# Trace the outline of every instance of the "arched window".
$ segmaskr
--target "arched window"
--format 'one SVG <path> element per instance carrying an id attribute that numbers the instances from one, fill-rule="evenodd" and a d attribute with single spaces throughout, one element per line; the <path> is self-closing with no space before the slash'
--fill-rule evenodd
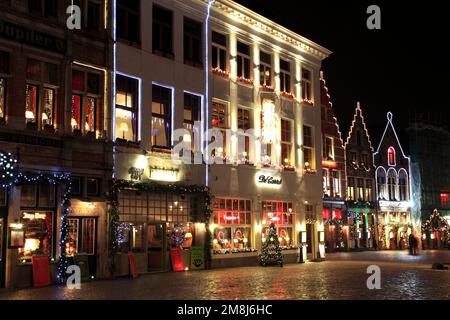
<path id="1" fill-rule="evenodd" d="M 391 166 L 395 166 L 396 164 L 396 157 L 395 150 L 392 146 L 388 148 L 388 165 Z"/>
<path id="2" fill-rule="evenodd" d="M 388 196 L 390 201 L 396 201 L 396 192 L 395 194 L 396 186 L 396 177 L 397 179 L 396 173 L 394 169 L 390 169 L 388 173 Z"/>
<path id="3" fill-rule="evenodd" d="M 377 169 L 376 174 L 377 185 L 378 195 L 378 199 L 385 199 L 385 190 L 386 178 L 386 174 L 385 170 L 381 167 Z"/>
<path id="4" fill-rule="evenodd" d="M 407 174 L 405 170 L 400 170 L 399 175 L 399 200 L 402 201 L 407 201 L 409 200 L 408 191 L 408 178 Z"/>

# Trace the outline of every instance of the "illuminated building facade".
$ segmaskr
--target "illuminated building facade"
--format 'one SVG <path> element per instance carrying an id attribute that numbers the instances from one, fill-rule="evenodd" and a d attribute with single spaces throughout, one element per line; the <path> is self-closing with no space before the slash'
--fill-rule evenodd
<path id="1" fill-rule="evenodd" d="M 410 175 L 410 158 L 405 155 L 402 148 L 393 124 L 393 117 L 392 113 L 388 112 L 387 117 L 387 124 L 377 149 L 373 155 L 373 162 L 375 170 L 376 194 L 378 205 L 378 248 L 395 250 L 408 248 L 408 237 L 412 232 L 416 235 L 420 235 L 420 230 L 414 230 L 411 212 L 412 212 L 411 182 Z"/>
<path id="2" fill-rule="evenodd" d="M 345 143 L 346 161 L 347 197 L 347 216 L 348 222 L 347 237 L 349 249 L 375 249 L 377 246 L 377 227 L 376 204 L 374 197 L 375 183 L 374 178 L 375 174 L 372 155 L 374 151 L 366 125 L 360 104 L 358 102 L 354 115 L 351 127 Z"/>
<path id="3" fill-rule="evenodd" d="M 208 186 L 213 199 L 208 229 L 211 233 L 212 267 L 251 264 L 255 264 L 269 223 L 276 224 L 286 262 L 296 261 L 298 248 L 304 235 L 304 256 L 314 260 L 324 256 L 321 181 L 321 156 L 320 75 L 321 61 L 331 54 L 328 50 L 231 1 L 221 0 L 210 2 L 204 0 L 170 1 L 117 1 L 116 90 L 112 124 L 115 141 L 115 179 L 154 185 L 158 191 L 169 183 L 183 185 L 189 190 L 198 185 Z M 168 198 L 155 191 L 127 190 L 119 193 L 120 228 L 126 234 L 120 238 L 125 251 L 132 249 L 142 263 L 139 272 L 170 269 L 167 251 L 174 244 L 164 239 L 190 234 L 191 239 L 183 243 L 183 259 L 188 259 L 190 246 L 204 245 L 205 224 L 193 218 L 203 212 L 197 195 L 169 194 Z M 172 149 L 180 139 L 194 147 L 191 155 L 195 160 L 209 153 L 208 158 L 226 162 L 226 164 L 190 164 L 170 158 Z M 225 134 L 222 147 L 209 147 L 205 133 L 210 128 Z M 253 129 L 255 139 L 241 132 Z M 187 129 L 183 135 L 177 134 L 179 128 Z"/>
<path id="4" fill-rule="evenodd" d="M 327 251 L 331 252 L 339 250 L 344 250 L 347 246 L 346 242 L 348 229 L 345 226 L 347 222 L 346 215 L 345 199 L 346 195 L 345 162 L 345 153 L 344 144 L 341 135 L 338 122 L 335 116 L 333 108 L 323 75 L 321 72 L 320 85 L 320 92 L 322 139 L 322 179 L 323 201 L 323 218 L 325 231 L 326 247 Z"/>
<path id="5" fill-rule="evenodd" d="M 2 161 L 2 187 L 0 191 L 0 287 L 20 287 L 31 286 L 33 282 L 31 257 L 37 255 L 49 256 L 52 283 L 56 280 L 57 259 L 61 255 L 60 244 L 62 205 L 65 187 L 69 184 L 69 174 L 72 182 L 72 195 L 68 223 L 69 239 L 64 250 L 72 263 L 75 256 L 84 256 L 89 267 L 88 277 L 104 276 L 106 268 L 106 239 L 98 235 L 106 234 L 106 218 L 105 197 L 112 172 L 112 144 L 107 142 L 110 135 L 109 119 L 111 68 L 112 55 L 109 49 L 109 26 L 107 12 L 108 1 L 84 1 L 82 7 L 85 18 L 81 24 L 81 30 L 68 30 L 66 24 L 66 10 L 71 1 L 48 1 L 6 0 L 0 2 L 0 150 L 6 159 L 17 159 L 18 178 L 10 184 L 4 185 L 11 168 Z"/>

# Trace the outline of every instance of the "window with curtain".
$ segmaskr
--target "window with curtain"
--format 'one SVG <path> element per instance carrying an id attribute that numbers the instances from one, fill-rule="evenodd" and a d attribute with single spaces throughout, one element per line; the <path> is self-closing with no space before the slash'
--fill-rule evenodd
<path id="1" fill-rule="evenodd" d="M 117 74 L 116 83 L 117 88 L 116 97 L 115 124 L 115 136 L 117 138 L 129 141 L 137 141 L 138 134 L 137 130 L 138 112 L 138 95 L 139 85 L 138 80 Z"/>
<path id="2" fill-rule="evenodd" d="M 172 102 L 172 89 L 156 85 L 152 85 L 152 112 L 151 135 L 151 142 L 153 146 L 166 147 L 170 148 L 172 145 L 171 138 L 172 122 L 171 124 Z"/>

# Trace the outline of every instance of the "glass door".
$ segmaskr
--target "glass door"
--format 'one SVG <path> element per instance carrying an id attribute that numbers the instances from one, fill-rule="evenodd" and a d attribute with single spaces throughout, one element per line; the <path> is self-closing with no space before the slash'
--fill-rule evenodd
<path id="1" fill-rule="evenodd" d="M 164 224 L 148 224 L 147 227 L 147 239 L 148 261 L 148 271 L 151 272 L 162 271 L 166 270 L 166 252 L 165 248 L 166 246 L 165 229 L 166 229 Z"/>

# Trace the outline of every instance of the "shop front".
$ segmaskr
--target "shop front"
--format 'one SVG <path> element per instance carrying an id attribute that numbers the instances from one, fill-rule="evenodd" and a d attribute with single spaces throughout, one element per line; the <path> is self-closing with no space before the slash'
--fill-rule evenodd
<path id="1" fill-rule="evenodd" d="M 113 198 L 110 204 L 109 215 L 110 232 L 114 237 L 109 239 L 110 248 L 115 242 L 117 249 L 113 253 L 114 257 L 113 264 L 116 276 L 130 276 L 130 256 L 133 257 L 137 273 L 160 272 L 178 270 L 179 266 L 175 267 L 173 258 L 180 259 L 184 270 L 189 270 L 191 266 L 191 252 L 201 247 L 205 250 L 206 223 L 210 208 L 208 189 L 200 184 L 195 184 L 204 172 L 192 172 L 202 166 L 185 165 L 180 161 L 172 160 L 170 153 L 164 153 L 155 151 L 145 155 L 133 153 L 131 149 L 116 156 L 116 179 L 113 183 Z M 222 235 L 223 240 L 228 236 Z"/>
<path id="2" fill-rule="evenodd" d="M 395 250 L 404 250 L 409 248 L 409 242 L 408 240 L 409 236 L 413 231 L 413 229 L 410 216 L 410 212 L 386 211 L 379 211 L 378 216 L 378 248 L 382 249 Z"/>
<path id="3" fill-rule="evenodd" d="M 450 249 L 450 216 L 445 216 L 439 211 L 436 208 L 430 215 L 428 219 L 422 224 L 422 240 L 423 249 Z"/>
<path id="4" fill-rule="evenodd" d="M 324 201 L 323 208 L 323 216 L 325 237 L 326 247 L 326 252 L 333 252 L 346 250 L 347 246 L 347 236 L 346 229 L 345 209 L 342 204 L 331 204 Z"/>
<path id="5" fill-rule="evenodd" d="M 282 171 L 243 165 L 237 167 L 221 165 L 213 165 L 211 169 L 211 192 L 214 198 L 210 229 L 212 236 L 212 267 L 221 267 L 258 265 L 262 247 L 267 239 L 270 224 L 274 224 L 284 259 L 284 263 L 296 262 L 299 256 L 298 248 L 302 247 L 304 259 L 315 259 L 319 252 L 317 233 L 318 229 L 315 211 L 316 206 L 307 201 L 300 201 L 298 180 L 295 172 Z M 311 220 L 308 226 L 307 216 Z"/>
<path id="6" fill-rule="evenodd" d="M 369 250 L 378 248 L 377 233 L 378 235 L 377 224 L 377 220 L 374 207 L 370 203 L 366 203 L 361 205 L 352 206 L 348 208 L 348 213 L 347 213 L 349 225 L 349 248 L 361 250 Z"/>

